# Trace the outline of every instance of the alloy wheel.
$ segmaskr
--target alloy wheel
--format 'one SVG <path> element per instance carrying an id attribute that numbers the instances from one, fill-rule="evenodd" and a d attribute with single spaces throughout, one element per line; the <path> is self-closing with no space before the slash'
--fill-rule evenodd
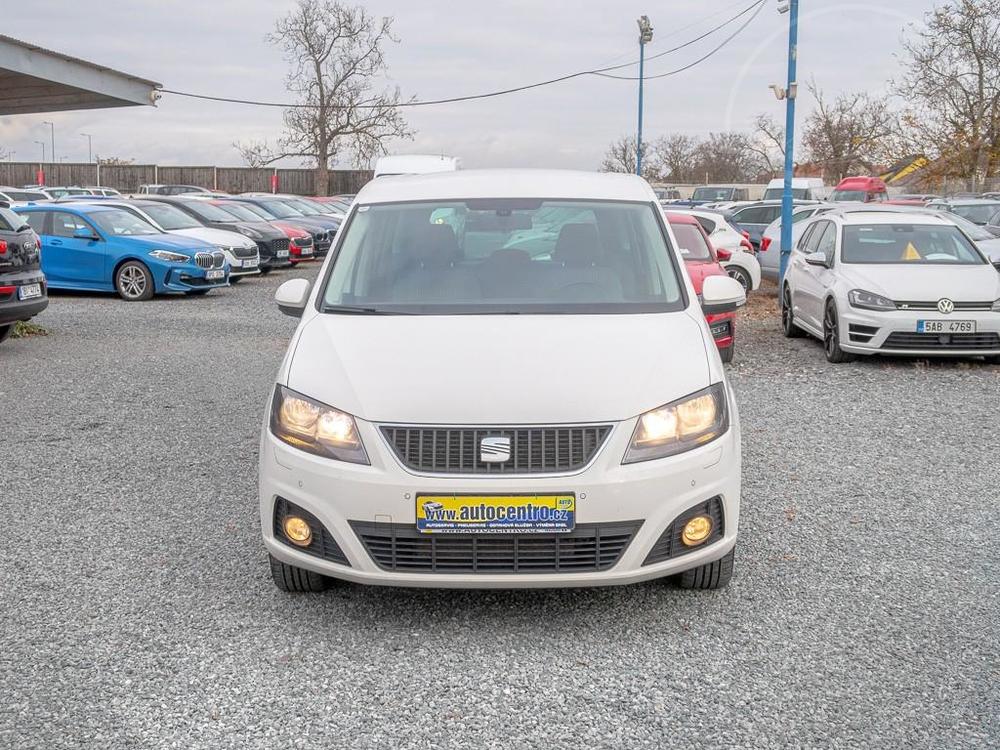
<path id="1" fill-rule="evenodd" d="M 838 323 L 835 310 L 832 304 L 828 304 L 826 308 L 824 319 L 824 345 L 828 356 L 835 356 L 838 345 Z"/>
<path id="2" fill-rule="evenodd" d="M 145 292 L 147 283 L 145 275 L 140 268 L 133 266 L 128 266 L 121 271 L 119 277 L 120 286 L 123 294 L 130 298 L 137 298 L 142 296 Z"/>
<path id="3" fill-rule="evenodd" d="M 728 275 L 738 281 L 743 288 L 745 293 L 749 293 L 751 291 L 750 286 L 750 281 L 745 272 L 737 268 L 727 269 Z"/>

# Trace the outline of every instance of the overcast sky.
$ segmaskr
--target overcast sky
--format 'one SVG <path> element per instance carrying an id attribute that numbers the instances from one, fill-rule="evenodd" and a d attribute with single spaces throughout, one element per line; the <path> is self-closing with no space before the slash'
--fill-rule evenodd
<path id="1" fill-rule="evenodd" d="M 655 28 L 649 56 L 691 39 L 748 6 L 753 0 L 575 0 L 364 0 L 372 14 L 393 16 L 400 43 L 388 49 L 389 76 L 407 98 L 432 99 L 516 86 L 580 70 L 638 59 L 636 17 L 648 13 Z M 5 14 L 5 34 L 162 83 L 166 88 L 238 98 L 286 102 L 285 61 L 263 38 L 292 0 L 103 0 L 96 2 L 33 0 Z M 609 142 L 636 129 L 636 83 L 588 76 L 526 92 L 481 101 L 407 110 L 408 123 L 417 131 L 413 141 L 394 144 L 399 153 L 443 153 L 460 156 L 465 166 L 545 166 L 596 169 Z M 79 132 L 92 133 L 94 154 L 132 159 L 142 163 L 239 165 L 242 161 L 230 143 L 240 139 L 275 139 L 281 134 L 281 110 L 190 100 L 165 94 L 157 107 L 0 117 L 0 148 L 15 151 L 14 160 L 39 159 L 41 150 L 35 140 L 50 140 L 45 120 L 55 121 L 56 156 L 85 162 L 88 142 Z M 768 0 L 757 18 L 719 53 L 686 72 L 646 83 L 645 137 L 680 131 L 694 135 L 723 130 L 749 130 L 754 116 L 764 111 L 780 119 L 785 111 L 766 86 L 785 81 L 788 16 L 776 13 L 776 0 Z M 798 80 L 814 78 L 826 92 L 888 90 L 887 79 L 898 71 L 899 39 L 907 22 L 919 24 L 934 0 L 893 0 L 881 3 L 833 0 L 802 0 Z M 735 23 L 701 42 L 647 64 L 648 76 L 687 64 L 704 55 L 737 27 Z M 799 99 L 800 112 L 811 107 L 807 93 Z M 636 76 L 635 67 L 620 72 Z"/>

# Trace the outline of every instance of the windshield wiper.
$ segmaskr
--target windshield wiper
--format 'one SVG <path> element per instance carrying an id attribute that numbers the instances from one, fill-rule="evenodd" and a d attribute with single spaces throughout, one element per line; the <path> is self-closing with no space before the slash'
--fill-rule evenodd
<path id="1" fill-rule="evenodd" d="M 320 311 L 324 313 L 346 314 L 367 315 L 404 315 L 409 313 L 390 311 L 374 307 L 334 305 L 324 305 Z"/>

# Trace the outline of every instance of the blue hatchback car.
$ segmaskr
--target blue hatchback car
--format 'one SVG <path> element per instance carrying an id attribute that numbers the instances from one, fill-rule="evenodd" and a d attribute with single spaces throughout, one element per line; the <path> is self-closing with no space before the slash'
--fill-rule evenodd
<path id="1" fill-rule="evenodd" d="M 32 227 L 41 240 L 41 264 L 50 288 L 101 291 L 116 291 L 126 301 L 144 301 L 152 298 L 154 294 L 173 291 L 201 295 L 211 289 L 228 285 L 229 267 L 221 251 L 206 243 L 186 237 L 163 233 L 129 211 L 109 206 L 47 203 L 23 206 L 16 209 Z"/>

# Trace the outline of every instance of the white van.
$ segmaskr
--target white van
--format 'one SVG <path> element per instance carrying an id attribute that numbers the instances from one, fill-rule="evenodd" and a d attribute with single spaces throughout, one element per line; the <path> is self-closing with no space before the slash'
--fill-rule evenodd
<path id="1" fill-rule="evenodd" d="M 441 155 L 389 155 L 377 160 L 374 171 L 374 178 L 390 176 L 425 174 L 456 171 L 462 168 L 460 158 Z"/>
<path id="2" fill-rule="evenodd" d="M 821 178 L 792 178 L 792 185 L 793 200 L 826 200 L 830 193 L 830 188 L 826 186 Z M 771 180 L 768 184 L 763 198 L 764 200 L 783 199 L 784 181 L 782 177 Z"/>

